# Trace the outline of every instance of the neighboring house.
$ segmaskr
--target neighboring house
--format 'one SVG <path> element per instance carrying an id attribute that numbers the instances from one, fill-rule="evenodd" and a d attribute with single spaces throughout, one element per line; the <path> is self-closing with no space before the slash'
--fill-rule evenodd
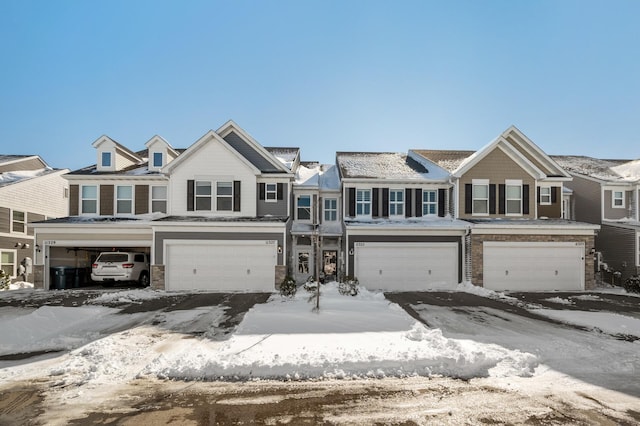
<path id="1" fill-rule="evenodd" d="M 592 288 L 595 284 L 593 268 L 594 235 L 599 226 L 565 220 L 565 199 L 570 200 L 571 194 L 564 191 L 564 184 L 571 181 L 571 175 L 561 167 L 515 127 L 510 127 L 491 143 L 476 152 L 414 150 L 413 152 L 433 161 L 451 172 L 456 216 L 473 224 L 471 232 L 471 280 L 474 284 L 496 290 L 580 290 Z"/>
<path id="2" fill-rule="evenodd" d="M 346 253 L 345 271 L 347 275 L 357 277 L 367 288 L 400 291 L 436 289 L 451 289 L 464 280 L 465 272 L 464 252 L 465 238 L 470 227 L 467 223 L 453 219 L 451 205 L 451 186 L 448 172 L 432 162 L 412 153 L 408 155 L 395 153 L 356 153 L 340 152 L 335 156 L 341 180 L 344 217 L 344 249 Z"/>
<path id="3" fill-rule="evenodd" d="M 611 272 L 620 272 L 623 280 L 640 272 L 640 160 L 605 160 L 582 156 L 553 156 L 554 160 L 573 175 L 573 181 L 567 184 L 574 191 L 575 205 L 575 219 L 601 225 L 601 228 L 596 238 L 596 249 Z"/>
<path id="4" fill-rule="evenodd" d="M 31 223 L 51 218 L 68 216 L 68 186 L 66 181 L 62 176 L 69 170 L 63 169 L 51 169 L 43 159 L 36 155 L 0 155 L 0 268 L 4 271 L 14 280 L 24 280 L 24 276 L 18 276 L 21 262 L 25 267 L 28 281 L 32 281 L 32 260 L 34 249 L 34 231 Z"/>
<path id="5" fill-rule="evenodd" d="M 136 154 L 104 135 L 94 143 L 98 160 L 96 165 L 69 173 L 71 217 L 38 224 L 36 234 L 39 247 L 36 260 L 40 275 L 39 286 L 51 288 L 50 268 L 63 264 L 84 268 L 88 268 L 98 252 L 116 249 L 142 251 L 150 254 L 152 286 L 169 290 L 192 289 L 251 291 L 271 291 L 286 273 L 287 231 L 293 173 L 289 167 L 260 145 L 230 120 L 217 131 L 209 131 L 186 150 L 176 150 L 160 137 L 154 137 L 146 144 L 147 150 Z"/>

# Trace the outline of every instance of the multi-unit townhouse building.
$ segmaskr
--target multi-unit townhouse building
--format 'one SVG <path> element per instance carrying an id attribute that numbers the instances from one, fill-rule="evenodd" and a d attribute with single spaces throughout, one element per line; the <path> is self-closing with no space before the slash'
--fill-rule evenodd
<path id="1" fill-rule="evenodd" d="M 575 193 L 574 214 L 577 220 L 598 224 L 602 226 L 595 240 L 595 246 L 601 261 L 605 263 L 610 272 L 618 272 L 622 280 L 640 273 L 640 160 L 605 160 L 582 156 L 554 156 L 553 158 L 566 170 L 572 174 L 573 180 L 567 184 Z"/>
<path id="2" fill-rule="evenodd" d="M 406 153 L 337 152 L 335 164 L 327 165 L 301 161 L 299 148 L 263 147 L 231 120 L 216 131 L 210 131 L 185 150 L 175 149 L 157 135 L 148 142 L 144 151 L 133 152 L 104 135 L 95 142 L 97 164 L 68 174 L 70 217 L 36 223 L 35 270 L 39 287 L 51 288 L 50 268 L 63 264 L 88 269 L 99 252 L 122 249 L 148 252 L 151 260 L 151 279 L 153 287 L 170 290 L 196 289 L 226 291 L 272 291 L 288 273 L 300 283 L 317 274 L 328 279 L 353 276 L 368 288 L 392 291 L 452 289 L 465 280 L 496 290 L 579 290 L 593 287 L 594 234 L 600 226 L 566 220 L 573 193 L 564 186 L 573 179 L 562 167 L 513 126 L 478 152 L 412 150 Z"/>
<path id="3" fill-rule="evenodd" d="M 0 268 L 13 280 L 31 280 L 34 240 L 33 222 L 59 217 L 68 216 L 68 183 L 61 176 L 69 170 L 63 169 L 52 169 L 43 159 L 36 155 L 0 155 Z M 18 276 L 22 270 L 22 276 Z"/>

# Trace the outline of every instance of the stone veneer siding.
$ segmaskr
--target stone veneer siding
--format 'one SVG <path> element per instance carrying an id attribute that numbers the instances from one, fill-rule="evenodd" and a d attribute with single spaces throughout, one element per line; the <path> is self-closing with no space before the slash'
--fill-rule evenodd
<path id="1" fill-rule="evenodd" d="M 158 290 L 165 290 L 165 265 L 151 265 L 151 288 Z"/>
<path id="2" fill-rule="evenodd" d="M 472 235 L 471 234 L 472 274 L 472 283 L 483 288 L 483 243 L 486 241 L 493 241 L 504 242 L 508 241 L 519 242 L 584 242 L 585 246 L 585 290 L 595 289 L 594 257 L 590 254 L 591 248 L 595 247 L 594 236 L 570 235 L 534 235 L 526 234 L 520 235 L 490 234 Z"/>

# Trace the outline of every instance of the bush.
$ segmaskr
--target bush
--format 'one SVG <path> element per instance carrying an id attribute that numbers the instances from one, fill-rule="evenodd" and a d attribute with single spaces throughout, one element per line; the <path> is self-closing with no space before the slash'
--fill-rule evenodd
<path id="1" fill-rule="evenodd" d="M 624 288 L 627 292 L 631 292 L 640 293 L 640 276 L 636 275 L 625 280 L 624 287 Z"/>
<path id="2" fill-rule="evenodd" d="M 297 290 L 297 286 L 296 282 L 294 278 L 290 276 L 286 276 L 283 280 L 280 285 L 280 295 L 288 297 L 292 297 L 296 294 Z"/>
<path id="3" fill-rule="evenodd" d="M 358 288 L 359 283 L 357 278 L 353 277 L 347 276 L 339 284 L 339 293 L 342 295 L 349 295 L 353 296 L 357 295 L 359 291 Z"/>
<path id="4" fill-rule="evenodd" d="M 0 269 L 0 290 L 7 290 L 9 289 L 10 279 L 9 275 L 7 275 L 4 271 Z"/>

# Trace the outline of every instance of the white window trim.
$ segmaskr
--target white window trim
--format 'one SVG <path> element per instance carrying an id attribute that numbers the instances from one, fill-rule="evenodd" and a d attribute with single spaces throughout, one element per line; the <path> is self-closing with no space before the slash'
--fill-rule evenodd
<path id="1" fill-rule="evenodd" d="M 156 201 L 156 202 L 163 201 L 165 202 L 165 211 L 163 212 L 156 212 L 159 213 L 168 213 L 168 186 L 166 185 L 150 185 L 149 188 L 149 211 L 150 213 L 154 213 L 153 206 L 153 202 Z M 165 189 L 165 197 L 161 199 L 159 198 L 157 199 L 153 197 L 153 188 L 156 187 L 164 187 Z"/>
<path id="2" fill-rule="evenodd" d="M 265 200 L 263 201 L 270 203 L 277 203 L 278 199 L 277 198 L 277 188 L 278 184 L 276 183 L 265 183 Z M 273 186 L 273 189 L 269 190 L 269 186 Z M 269 198 L 270 194 L 274 198 Z"/>
<path id="3" fill-rule="evenodd" d="M 218 212 L 233 212 L 233 208 L 234 188 L 233 180 L 229 181 L 225 180 L 220 180 L 215 182 L 215 193 L 214 197 L 215 201 L 215 206 L 212 205 L 212 209 Z M 231 194 L 226 194 L 218 195 L 218 185 L 222 183 L 230 184 Z M 231 200 L 230 208 L 222 210 L 223 209 L 218 209 L 218 200 L 221 198 L 227 198 Z"/>
<path id="4" fill-rule="evenodd" d="M 214 211 L 214 201 L 215 197 L 213 192 L 214 186 L 214 182 L 210 180 L 206 180 L 196 180 L 194 183 L 194 211 Z M 207 195 L 198 195 L 197 193 L 198 183 L 209 183 L 210 193 Z M 210 209 L 198 209 L 198 198 L 209 198 L 210 202 Z"/>
<path id="5" fill-rule="evenodd" d="M 626 208 L 626 200 L 625 191 L 623 190 L 612 190 L 611 193 L 611 202 L 612 208 L 617 209 L 621 209 Z M 622 197 L 620 198 L 621 202 L 621 205 L 616 205 L 615 202 L 617 198 L 615 196 L 616 192 L 622 193 Z"/>
<path id="6" fill-rule="evenodd" d="M 25 211 L 13 209 L 11 211 L 11 231 L 12 233 L 21 234 L 27 234 L 27 212 Z M 23 220 L 21 221 L 15 221 L 14 216 L 15 212 L 18 212 L 23 213 Z M 23 225 L 23 231 L 19 231 L 15 230 L 14 225 L 15 222 L 22 223 Z"/>
<path id="7" fill-rule="evenodd" d="M 114 166 L 114 156 L 112 152 L 110 151 L 101 151 L 100 154 L 100 167 L 103 169 L 112 169 Z M 104 163 L 105 155 L 107 155 L 108 153 L 109 159 L 109 165 L 105 165 Z"/>
<path id="8" fill-rule="evenodd" d="M 338 217 L 338 199 L 334 197 L 330 197 L 332 198 L 325 198 L 323 202 L 323 222 L 337 222 L 339 218 Z M 335 219 L 327 219 L 326 213 L 331 212 L 335 213 Z M 329 201 L 333 201 L 335 203 L 335 207 L 329 208 L 327 208 L 327 204 L 325 204 Z"/>
<path id="9" fill-rule="evenodd" d="M 135 211 L 135 185 L 115 185 L 114 190 L 114 211 L 115 215 L 133 215 Z M 118 198 L 118 187 L 131 187 L 131 199 L 125 198 L 121 198 L 123 199 Z M 131 201 L 131 208 L 129 212 L 118 212 L 118 201 Z"/>
<path id="10" fill-rule="evenodd" d="M 389 191 L 389 217 L 394 218 L 405 217 L 405 213 L 404 209 L 405 205 L 405 190 L 397 188 L 390 188 Z M 391 193 L 393 192 L 402 194 L 402 201 L 396 201 L 398 200 L 392 201 L 391 198 Z M 396 205 L 396 213 L 392 213 L 392 205 Z M 398 207 L 400 207 L 400 212 L 398 214 Z"/>
<path id="11" fill-rule="evenodd" d="M 540 191 L 540 200 L 539 204 L 542 205 L 551 205 L 552 203 L 552 187 L 550 186 L 541 186 L 539 187 Z M 548 194 L 543 194 L 543 190 L 549 190 Z M 543 197 L 545 197 L 548 196 L 548 201 L 543 201 Z"/>
<path id="12" fill-rule="evenodd" d="M 522 180 L 505 180 L 505 216 L 523 216 L 523 197 Z M 520 189 L 520 199 L 511 199 L 508 196 L 508 189 L 510 186 L 519 187 Z M 520 208 L 519 212 L 515 213 L 508 213 L 508 207 L 510 199 L 511 201 L 518 200 L 520 201 Z"/>
<path id="13" fill-rule="evenodd" d="M 295 201 L 295 214 L 296 220 L 300 222 L 311 223 L 313 220 L 313 199 L 312 195 L 308 194 L 297 194 Z M 299 207 L 299 200 L 304 197 L 305 198 L 309 197 L 309 207 L 308 205 L 309 212 L 309 219 L 300 219 L 299 214 L 300 209 L 305 209 L 308 207 Z"/>
<path id="14" fill-rule="evenodd" d="M 10 273 L 10 278 L 16 278 L 17 276 L 17 267 L 18 263 L 17 254 L 17 250 L 11 249 L 0 249 L 0 263 L 1 261 L 1 253 L 4 252 L 9 252 L 13 253 L 13 270 L 11 274 Z M 1 267 L 1 262 L 0 265 Z"/>
<path id="15" fill-rule="evenodd" d="M 423 216 L 437 216 L 438 214 L 438 190 L 436 189 L 427 189 L 422 191 L 422 212 Z M 429 201 L 425 201 L 425 195 L 428 193 L 434 193 L 435 195 L 435 201 L 433 202 Z M 430 206 L 430 205 L 434 205 L 435 206 L 434 213 L 425 213 L 425 207 Z"/>
<path id="16" fill-rule="evenodd" d="M 355 213 L 356 217 L 368 218 L 372 218 L 372 189 L 368 188 L 356 188 L 355 195 Z M 358 192 L 369 192 L 369 201 L 358 201 Z M 369 212 L 367 215 L 366 213 L 358 214 L 358 205 L 360 204 L 363 206 L 369 205 Z"/>
<path id="17" fill-rule="evenodd" d="M 100 185 L 95 185 L 80 185 L 78 197 L 79 197 L 79 201 L 78 210 L 79 215 L 89 215 L 87 216 L 96 215 L 100 215 Z M 96 199 L 91 198 L 87 198 L 86 200 L 96 200 L 96 209 L 95 213 L 87 213 L 83 211 L 83 200 L 85 200 L 83 197 L 83 187 L 96 187 Z"/>
<path id="18" fill-rule="evenodd" d="M 488 179 L 472 179 L 472 216 L 490 216 L 490 210 L 489 206 L 490 198 L 489 192 L 490 192 L 489 186 L 490 182 Z M 487 199 L 476 199 L 475 196 L 474 186 L 486 186 L 487 190 Z M 475 212 L 475 200 L 486 200 L 487 212 Z"/>

